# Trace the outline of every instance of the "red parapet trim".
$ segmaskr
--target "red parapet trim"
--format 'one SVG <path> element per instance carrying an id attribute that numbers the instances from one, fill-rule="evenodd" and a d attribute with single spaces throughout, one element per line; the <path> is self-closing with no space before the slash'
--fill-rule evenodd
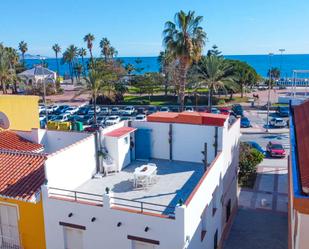
<path id="1" fill-rule="evenodd" d="M 215 159 L 212 162 L 205 172 L 200 180 L 188 198 L 185 203 L 186 206 L 188 206 L 193 198 L 195 194 L 198 190 L 201 185 L 204 181 L 209 172 L 213 167 L 215 164 L 217 160 L 220 156 L 222 152 L 219 152 Z"/>
<path id="2" fill-rule="evenodd" d="M 121 207 L 115 205 L 111 207 L 111 209 L 118 210 L 118 211 L 122 211 L 138 214 L 147 215 L 161 218 L 170 219 L 174 220 L 176 218 L 166 215 L 153 213 L 151 212 L 144 212 L 143 210 L 143 212 L 132 209 Z"/>
<path id="3" fill-rule="evenodd" d="M 65 201 L 81 204 L 91 205 L 94 206 L 103 207 L 103 205 L 101 204 L 96 203 L 87 201 L 74 200 L 74 198 L 57 197 L 55 196 L 49 196 L 49 198 L 57 200 Z"/>

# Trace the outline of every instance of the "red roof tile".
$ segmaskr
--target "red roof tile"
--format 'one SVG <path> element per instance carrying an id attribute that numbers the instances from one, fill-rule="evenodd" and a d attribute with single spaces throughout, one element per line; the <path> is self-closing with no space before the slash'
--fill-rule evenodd
<path id="1" fill-rule="evenodd" d="M 30 141 L 23 138 L 14 132 L 10 131 L 0 131 L 0 149 L 6 150 L 23 151 L 34 152 L 38 152 L 42 150 L 43 146 L 40 144 L 34 143 Z"/>
<path id="2" fill-rule="evenodd" d="M 106 133 L 105 136 L 114 137 L 121 137 L 130 133 L 136 130 L 136 128 L 128 127 L 123 127 L 116 129 L 111 131 L 111 132 Z"/>
<path id="3" fill-rule="evenodd" d="M 172 113 L 168 113 L 159 112 L 152 114 L 147 117 L 147 121 L 152 122 L 174 123 L 194 124 L 199 125 L 221 126 L 223 126 L 228 117 L 227 115 L 202 112 L 192 112 Z"/>
<path id="4" fill-rule="evenodd" d="M 298 162 L 299 168 L 302 187 L 306 187 L 309 188 L 309 101 L 307 101 L 300 105 L 294 107 L 294 119 L 297 143 Z"/>
<path id="5" fill-rule="evenodd" d="M 28 201 L 32 199 L 33 195 L 38 191 L 45 180 L 44 163 L 46 159 L 45 155 L 36 153 L 23 152 L 9 151 L 5 151 L 1 150 L 0 153 L 0 195 L 11 198 L 20 199 Z"/>

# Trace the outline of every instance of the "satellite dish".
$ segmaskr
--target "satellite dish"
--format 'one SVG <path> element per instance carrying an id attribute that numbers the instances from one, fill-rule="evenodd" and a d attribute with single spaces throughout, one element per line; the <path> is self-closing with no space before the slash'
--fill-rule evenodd
<path id="1" fill-rule="evenodd" d="M 0 128 L 7 129 L 10 127 L 10 122 L 7 116 L 7 115 L 2 112 L 0 112 Z"/>

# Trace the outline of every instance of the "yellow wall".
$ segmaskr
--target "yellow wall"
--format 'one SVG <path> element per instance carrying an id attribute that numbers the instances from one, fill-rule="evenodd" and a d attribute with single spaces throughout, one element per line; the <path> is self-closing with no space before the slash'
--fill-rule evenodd
<path id="1" fill-rule="evenodd" d="M 9 129 L 14 130 L 21 130 L 28 131 L 34 128 L 39 128 L 39 115 L 38 106 L 39 96 L 30 96 L 8 95 L 0 95 L 0 111 L 6 114 L 10 121 L 10 125 Z"/>
<path id="2" fill-rule="evenodd" d="M 21 242 L 23 249 L 46 249 L 45 243 L 44 220 L 43 216 L 43 212 L 42 201 L 36 203 L 32 203 L 14 200 L 8 199 L 0 198 L 0 204 L 5 206 L 5 203 L 9 204 L 13 204 L 17 205 L 19 214 L 19 231 Z"/>

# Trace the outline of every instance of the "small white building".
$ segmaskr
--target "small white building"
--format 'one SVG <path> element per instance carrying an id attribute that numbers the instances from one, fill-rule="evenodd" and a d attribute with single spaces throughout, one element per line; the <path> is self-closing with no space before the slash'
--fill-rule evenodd
<path id="1" fill-rule="evenodd" d="M 239 119 L 231 126 L 227 116 L 207 113 L 159 113 L 148 116 L 148 122 L 123 122 L 105 129 L 100 132 L 98 149 L 100 157 L 98 171 L 108 173 L 104 176 L 96 173 L 92 178 L 88 173 L 93 171 L 95 162 L 84 160 L 83 167 L 75 167 L 75 158 L 71 162 L 71 157 L 81 157 L 76 154 L 68 156 L 66 160 L 60 161 L 54 172 L 47 172 L 47 184 L 42 188 L 47 249 L 63 249 L 67 248 L 82 249 L 132 249 L 184 249 L 215 248 L 221 245 L 226 231 L 237 208 L 237 180 L 240 128 Z M 53 180 L 56 170 L 62 181 Z M 78 152 L 87 157 L 86 153 Z"/>
<path id="2" fill-rule="evenodd" d="M 24 80 L 29 85 L 36 85 L 40 83 L 55 83 L 57 78 L 57 73 L 47 68 L 38 65 L 30 69 L 25 71 L 18 74 L 19 77 Z"/>

